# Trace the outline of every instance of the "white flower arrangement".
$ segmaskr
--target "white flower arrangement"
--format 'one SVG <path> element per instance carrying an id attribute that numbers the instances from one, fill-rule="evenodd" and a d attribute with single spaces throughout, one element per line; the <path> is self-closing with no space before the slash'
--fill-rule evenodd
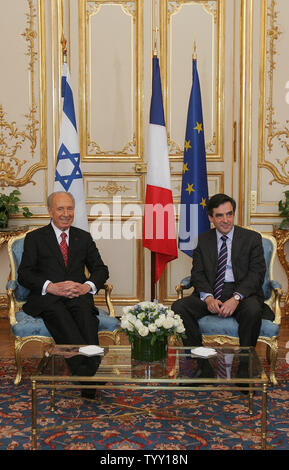
<path id="1" fill-rule="evenodd" d="M 151 338 L 151 344 L 154 344 L 157 339 L 163 337 L 167 337 L 173 335 L 177 337 L 184 337 L 185 329 L 181 317 L 167 307 L 158 302 L 141 302 L 135 305 L 123 308 L 123 314 L 121 318 L 121 329 L 128 335 L 130 342 L 137 336 Z"/>

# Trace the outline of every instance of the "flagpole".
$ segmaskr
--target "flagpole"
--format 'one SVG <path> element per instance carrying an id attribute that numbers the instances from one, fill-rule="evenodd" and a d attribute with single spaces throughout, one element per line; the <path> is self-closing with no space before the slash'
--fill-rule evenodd
<path id="1" fill-rule="evenodd" d="M 195 34 L 194 34 L 193 49 L 193 53 L 192 58 L 193 60 L 197 60 L 197 56 L 196 43 Z"/>
<path id="2" fill-rule="evenodd" d="M 67 61 L 67 44 L 62 27 L 62 33 L 60 41 L 62 48 L 62 71 L 60 85 L 62 104 L 62 111 L 60 121 L 59 141 L 55 174 L 54 191 L 68 191 L 73 195 L 75 202 L 74 220 L 73 225 L 86 231 L 89 231 L 88 220 L 86 210 L 86 203 L 83 179 L 81 168 L 81 161 L 79 147 L 79 142 L 76 119 L 74 103 L 69 71 Z"/>
<path id="3" fill-rule="evenodd" d="M 171 185 L 168 143 L 164 111 L 159 61 L 157 53 L 157 34 L 158 28 L 154 27 L 152 37 L 152 90 L 149 120 L 148 139 L 148 166 L 144 214 L 143 237 L 143 246 L 151 251 L 151 300 L 157 299 L 158 282 L 165 268 L 167 263 L 177 258 L 177 244 L 175 230 L 175 218 Z M 168 215 L 164 219 L 157 210 L 166 210 Z M 157 14 L 155 9 L 154 20 L 156 21 Z M 159 236 L 161 229 L 164 236 Z M 155 1 L 155 8 L 157 4 Z"/>
<path id="4" fill-rule="evenodd" d="M 156 298 L 156 290 L 155 273 L 155 252 L 153 251 L 151 251 L 151 301 L 153 302 Z"/>
<path id="5" fill-rule="evenodd" d="M 157 289 L 155 276 L 156 262 L 156 256 L 154 251 L 151 251 L 151 301 L 154 301 L 157 297 Z M 157 36 L 158 32 L 157 21 L 157 0 L 155 0 L 154 5 L 154 29 L 153 27 L 154 35 L 154 44 L 153 57 L 157 57 L 158 53 L 157 48 Z"/>
<path id="6" fill-rule="evenodd" d="M 196 246 L 199 234 L 209 230 L 210 226 L 207 213 L 208 189 L 206 161 L 206 153 L 204 133 L 200 83 L 197 68 L 197 54 L 196 39 L 194 34 L 192 53 L 192 84 L 188 107 L 184 149 L 183 170 L 181 192 L 181 205 L 179 221 L 179 248 L 182 252 L 191 257 L 193 256 L 193 251 Z"/>
<path id="7" fill-rule="evenodd" d="M 159 27 L 158 29 L 157 22 L 157 0 L 155 0 L 154 20 L 154 29 L 153 27 L 154 35 L 154 50 L 153 55 L 156 57 L 158 55 L 157 46 L 157 38 Z"/>
<path id="8" fill-rule="evenodd" d="M 67 46 L 66 48 L 67 42 L 65 38 L 63 32 L 62 34 L 61 40 L 62 50 L 62 55 L 63 63 L 67 63 Z"/>

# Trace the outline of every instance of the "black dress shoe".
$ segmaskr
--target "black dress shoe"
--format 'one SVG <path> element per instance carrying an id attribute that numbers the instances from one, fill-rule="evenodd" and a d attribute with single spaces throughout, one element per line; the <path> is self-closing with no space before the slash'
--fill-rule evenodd
<path id="1" fill-rule="evenodd" d="M 81 389 L 81 397 L 85 398 L 94 399 L 95 399 L 96 395 L 97 389 Z M 94 385 L 96 386 L 101 385 L 105 385 L 106 382 L 80 382 L 80 385 Z"/>
<path id="2" fill-rule="evenodd" d="M 93 399 L 91 400 L 95 399 L 96 395 L 96 390 L 94 389 L 82 389 L 81 392 L 81 397 L 84 398 Z"/>
<path id="3" fill-rule="evenodd" d="M 247 378 L 249 377 L 248 364 L 248 360 L 240 362 L 240 363 L 238 367 L 237 376 L 239 378 Z M 249 390 L 245 390 L 242 388 L 246 387 L 250 387 L 248 383 L 236 383 L 236 386 L 240 387 L 240 390 L 242 394 L 247 395 L 249 394 Z M 255 394 L 254 390 L 253 392 L 253 396 Z"/>
<path id="4" fill-rule="evenodd" d="M 183 387 L 196 387 L 201 386 L 206 384 L 198 383 L 194 383 L 190 382 L 192 383 L 180 383 L 179 385 Z M 198 368 L 195 372 L 193 376 L 190 378 L 197 378 L 202 377 L 202 369 Z"/>
<path id="5" fill-rule="evenodd" d="M 205 384 L 199 383 L 180 383 L 179 385 L 183 387 L 197 387 L 207 385 L 204 383 Z"/>
<path id="6" fill-rule="evenodd" d="M 250 384 L 240 383 L 236 383 L 236 386 L 240 387 L 240 392 L 245 395 L 249 395 L 249 390 L 244 390 L 243 387 L 248 387 L 249 385 Z M 255 395 L 255 391 L 253 389 L 252 394 Z"/>

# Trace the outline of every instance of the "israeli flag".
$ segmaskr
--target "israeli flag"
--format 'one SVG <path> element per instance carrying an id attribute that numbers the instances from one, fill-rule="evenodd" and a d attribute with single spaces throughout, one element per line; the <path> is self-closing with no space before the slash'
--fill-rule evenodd
<path id="1" fill-rule="evenodd" d="M 76 123 L 74 103 L 72 90 L 70 82 L 70 77 L 68 65 L 64 62 L 62 72 L 62 83 L 61 90 L 63 101 L 63 109 L 59 141 L 54 188 L 54 191 L 64 191 L 72 193 L 75 199 L 74 226 L 88 231 L 88 220 L 87 215 L 83 180 L 80 163 L 80 159 L 79 142 Z"/>

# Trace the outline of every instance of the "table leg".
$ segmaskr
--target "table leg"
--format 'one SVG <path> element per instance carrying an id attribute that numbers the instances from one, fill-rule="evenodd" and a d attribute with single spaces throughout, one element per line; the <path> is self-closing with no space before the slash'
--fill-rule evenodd
<path id="1" fill-rule="evenodd" d="M 54 388 L 55 382 L 52 383 L 52 384 L 50 396 L 50 410 L 54 412 L 55 410 L 55 386 Z M 54 376 L 55 370 L 54 356 L 52 356 L 51 366 L 52 368 L 52 376 Z"/>
<path id="2" fill-rule="evenodd" d="M 266 443 L 267 437 L 267 387 L 268 389 L 267 383 L 263 383 L 262 398 L 262 411 L 261 430 L 261 444 L 262 450 L 266 450 L 267 441 Z"/>
<path id="3" fill-rule="evenodd" d="M 249 414 L 252 415 L 253 413 L 253 396 L 252 383 L 249 383 L 249 394 L 248 392 L 249 398 Z M 252 361 L 253 361 L 252 355 L 250 352 L 249 359 L 249 369 L 248 367 L 249 378 L 252 378 L 253 372 L 253 365 Z"/>
<path id="4" fill-rule="evenodd" d="M 32 450 L 37 450 L 37 384 L 35 380 L 32 380 Z"/>
<path id="5" fill-rule="evenodd" d="M 54 412 L 55 410 L 55 388 L 51 388 L 50 397 L 50 411 Z"/>
<path id="6" fill-rule="evenodd" d="M 253 413 L 253 391 L 251 389 L 251 383 L 249 386 L 249 414 L 252 415 Z"/>

